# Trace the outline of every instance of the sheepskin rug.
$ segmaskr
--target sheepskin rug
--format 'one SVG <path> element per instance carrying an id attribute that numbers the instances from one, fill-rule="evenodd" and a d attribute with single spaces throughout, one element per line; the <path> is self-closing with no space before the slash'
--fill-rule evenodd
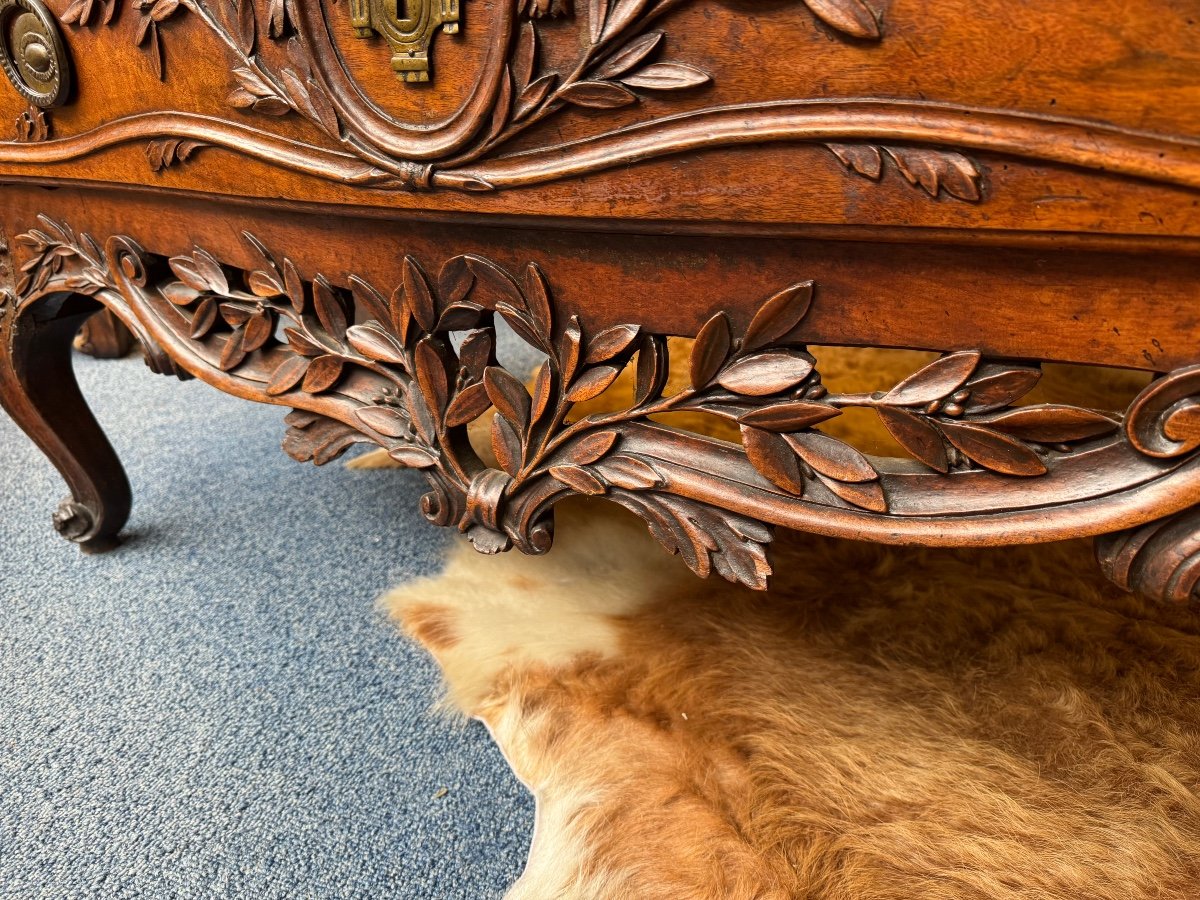
<path id="1" fill-rule="evenodd" d="M 791 900 L 992 900 L 1192 898 L 1200 896 L 1200 613 L 1152 606 L 1112 588 L 1098 575 L 1087 542 L 987 551 L 908 549 L 782 533 L 774 548 L 773 589 L 762 595 L 716 580 L 700 581 L 658 547 L 637 519 L 601 500 L 560 503 L 556 546 L 546 557 L 482 557 L 464 544 L 453 546 L 442 575 L 406 585 L 381 601 L 442 666 L 450 708 L 485 723 L 517 775 L 538 798 L 537 826 L 526 871 L 508 895 L 511 900 Z M 919 360 L 902 356 L 847 366 L 843 376 L 887 375 L 887 364 L 911 372 Z M 869 452 L 887 451 L 869 422 L 838 424 Z M 1131 385 L 1067 380 L 1076 401 Z"/>

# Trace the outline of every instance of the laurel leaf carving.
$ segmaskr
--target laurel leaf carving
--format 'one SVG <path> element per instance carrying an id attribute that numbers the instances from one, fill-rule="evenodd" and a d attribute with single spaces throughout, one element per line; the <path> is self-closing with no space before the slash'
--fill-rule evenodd
<path id="1" fill-rule="evenodd" d="M 458 393 L 450 404 L 445 415 L 445 422 L 448 427 L 456 427 L 470 423 L 485 413 L 493 405 L 484 383 L 476 383 L 466 387 Z"/>
<path id="2" fill-rule="evenodd" d="M 723 311 L 717 313 L 702 327 L 695 340 L 690 357 L 690 378 L 693 388 L 698 390 L 707 386 L 713 379 L 727 358 L 732 345 L 732 339 L 728 317 Z"/>
<path id="3" fill-rule="evenodd" d="M 618 108 L 636 102 L 636 95 L 623 86 L 610 81 L 579 81 L 562 89 L 558 94 L 561 99 L 579 106 L 602 109 Z"/>
<path id="4" fill-rule="evenodd" d="M 749 460 L 760 473 L 775 485 L 788 492 L 798 496 L 802 495 L 805 489 L 805 483 L 795 454 L 784 438 L 777 434 L 748 426 L 742 426 L 743 446 Z"/>
<path id="5" fill-rule="evenodd" d="M 856 38 L 867 40 L 878 40 L 881 36 L 879 25 L 873 13 L 863 0 L 803 0 L 809 9 L 823 22 L 836 30 Z"/>
<path id="6" fill-rule="evenodd" d="M 914 457 L 926 465 L 942 473 L 948 472 L 949 466 L 945 445 L 940 432 L 924 418 L 903 409 L 881 405 L 876 411 L 885 427 L 895 440 Z"/>
<path id="7" fill-rule="evenodd" d="M 975 462 L 987 469 L 1004 474 L 1022 476 L 1035 476 L 1043 474 L 1047 471 L 1046 465 L 1034 451 L 1016 439 L 981 426 L 963 422 L 943 421 L 938 424 L 949 441 L 961 452 Z"/>
<path id="8" fill-rule="evenodd" d="M 596 475 L 586 469 L 576 465 L 553 466 L 548 470 L 551 476 L 579 493 L 587 495 L 600 495 L 606 493 L 607 487 Z"/>
<path id="9" fill-rule="evenodd" d="M 755 350 L 780 340 L 796 328 L 808 313 L 812 303 L 814 284 L 810 281 L 791 286 L 773 296 L 762 305 L 748 326 L 741 345 L 743 351 Z"/>
<path id="10" fill-rule="evenodd" d="M 982 419 L 988 426 L 1011 436 L 1025 440 L 1047 443 L 1065 443 L 1103 436 L 1116 431 L 1120 424 L 1111 417 L 1092 410 L 1056 404 L 1042 404 L 1017 408 Z"/>
<path id="11" fill-rule="evenodd" d="M 808 354 L 792 350 L 780 350 L 759 352 L 736 360 L 720 373 L 717 380 L 721 386 L 732 392 L 748 396 L 765 396 L 791 388 L 809 376 L 814 369 L 814 360 Z"/>
<path id="12" fill-rule="evenodd" d="M 978 364 L 981 355 L 976 351 L 964 351 L 943 356 L 902 381 L 888 392 L 883 399 L 888 405 L 905 406 L 923 405 L 942 398 L 957 390 L 970 376 Z"/>
<path id="13" fill-rule="evenodd" d="M 701 86 L 711 81 L 711 77 L 705 72 L 695 67 L 680 63 L 660 63 L 647 66 L 633 74 L 623 76 L 620 81 L 627 86 L 653 90 L 667 91 L 688 89 Z"/>

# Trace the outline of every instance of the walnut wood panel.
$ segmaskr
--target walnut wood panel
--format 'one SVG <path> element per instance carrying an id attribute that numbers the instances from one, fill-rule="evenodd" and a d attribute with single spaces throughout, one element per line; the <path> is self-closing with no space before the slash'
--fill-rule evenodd
<path id="1" fill-rule="evenodd" d="M 670 0 L 597 2 L 572 12 L 566 4 L 544 12 L 513 3 L 476 1 L 462 34 L 442 37 L 438 82 L 398 85 L 387 63 L 389 47 L 355 38 L 344 7 L 245 0 L 239 5 L 170 0 L 126 8 L 120 0 L 51 4 L 67 24 L 83 101 L 54 113 L 50 139 L 0 146 L 0 172 L 108 180 L 229 193 L 427 209 L 686 220 L 796 222 L 1194 235 L 1200 166 L 1195 130 L 1197 48 L 1190 14 L 1172 2 L 1021 4 L 984 0 L 937 4 L 854 0 L 734 7 Z M 225 166 L 229 151 L 262 164 Z M 624 166 L 666 155 L 630 177 Z M 730 145 L 746 146 L 740 157 L 716 155 Z M 657 199 L 637 194 L 653 183 Z"/>

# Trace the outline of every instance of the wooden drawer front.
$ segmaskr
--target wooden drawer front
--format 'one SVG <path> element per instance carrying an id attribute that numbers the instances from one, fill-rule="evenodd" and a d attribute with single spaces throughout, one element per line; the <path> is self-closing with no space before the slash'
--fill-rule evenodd
<path id="1" fill-rule="evenodd" d="M 16 138 L 0 144 L 0 175 L 108 181 L 228 194 L 446 212 L 822 225 L 839 224 L 1193 236 L 1199 233 L 1200 141 L 1200 12 L 1188 0 L 942 0 L 738 0 L 589 0 L 404 0 L 400 17 L 394 0 L 286 3 L 282 0 L 52 0 L 45 6 L 59 21 L 74 89 L 49 112 L 6 90 L 3 111 L 16 125 Z M 32 10 L 37 0 L 10 0 L 9 5 Z"/>

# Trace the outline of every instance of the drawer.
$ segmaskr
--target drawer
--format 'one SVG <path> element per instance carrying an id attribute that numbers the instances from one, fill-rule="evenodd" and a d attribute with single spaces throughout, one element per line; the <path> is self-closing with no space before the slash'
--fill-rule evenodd
<path id="1" fill-rule="evenodd" d="M 729 2 L 657 0 L 407 0 L 403 7 L 381 0 L 330 2 L 175 0 L 11 0 L 4 39 L 18 80 L 28 37 L 14 21 L 44 8 L 46 30 L 60 35 L 61 96 L 30 99 L 6 89 L 0 111 L 16 124 L 14 139 L 0 143 L 0 177 L 111 183 L 285 202 L 311 201 L 378 209 L 382 215 L 548 218 L 667 229 L 688 223 L 703 230 L 922 229 L 1193 237 L 1199 232 L 1200 146 L 1200 11 L 1188 0 L 1026 0 L 812 0 Z"/>

